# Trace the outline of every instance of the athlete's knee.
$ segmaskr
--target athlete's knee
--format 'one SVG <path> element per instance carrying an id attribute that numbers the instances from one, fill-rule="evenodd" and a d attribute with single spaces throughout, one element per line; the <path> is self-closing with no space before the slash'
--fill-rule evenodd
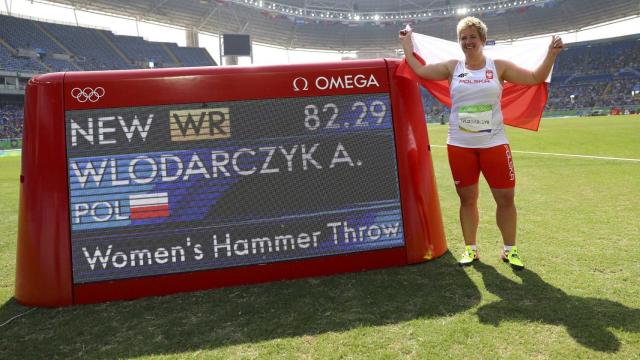
<path id="1" fill-rule="evenodd" d="M 458 188 L 457 191 L 460 201 L 461 206 L 466 207 L 473 206 L 477 206 L 478 196 L 477 185 L 473 185 L 468 187 L 462 188 Z"/>
<path id="2" fill-rule="evenodd" d="M 495 201 L 498 207 L 505 208 L 515 207 L 515 198 L 514 189 L 491 189 Z"/>
<path id="3" fill-rule="evenodd" d="M 515 202 L 513 199 L 509 200 L 501 199 L 496 199 L 496 203 L 498 208 L 503 209 L 515 208 Z"/>
<path id="4" fill-rule="evenodd" d="M 477 207 L 477 199 L 474 199 L 460 198 L 460 203 L 461 207 Z"/>

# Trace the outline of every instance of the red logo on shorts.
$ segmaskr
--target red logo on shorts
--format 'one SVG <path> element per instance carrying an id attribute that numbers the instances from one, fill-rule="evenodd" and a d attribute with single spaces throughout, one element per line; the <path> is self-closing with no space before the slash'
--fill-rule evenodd
<path id="1" fill-rule="evenodd" d="M 509 176 L 511 181 L 515 181 L 515 173 L 513 164 L 512 157 L 509 146 L 508 145 L 504 145 L 505 150 L 509 169 Z"/>

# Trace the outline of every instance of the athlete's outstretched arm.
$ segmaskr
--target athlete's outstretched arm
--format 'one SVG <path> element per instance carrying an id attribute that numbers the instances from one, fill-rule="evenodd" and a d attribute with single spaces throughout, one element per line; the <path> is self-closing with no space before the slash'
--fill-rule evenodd
<path id="1" fill-rule="evenodd" d="M 508 81 L 515 84 L 528 85 L 534 85 L 544 82 L 551 70 L 557 56 L 564 47 L 562 40 L 559 36 L 553 36 L 546 56 L 542 63 L 533 71 L 522 68 L 511 62 L 506 60 L 496 60 L 496 65 L 503 68 L 501 79 Z"/>
<path id="2" fill-rule="evenodd" d="M 444 62 L 425 65 L 421 64 L 413 54 L 414 50 L 412 40 L 412 30 L 404 30 L 400 31 L 399 36 L 405 55 L 407 62 L 418 76 L 427 80 L 448 80 L 451 76 L 452 70 L 450 62 Z"/>

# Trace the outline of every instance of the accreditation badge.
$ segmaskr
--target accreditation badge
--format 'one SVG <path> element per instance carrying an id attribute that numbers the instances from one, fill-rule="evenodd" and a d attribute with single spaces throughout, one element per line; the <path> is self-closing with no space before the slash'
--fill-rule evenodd
<path id="1" fill-rule="evenodd" d="M 492 120 L 493 112 L 492 105 L 488 104 L 481 104 L 477 105 L 460 106 L 458 113 L 458 125 L 460 130 L 466 132 L 475 133 L 486 132 L 490 133 L 492 129 L 491 120 Z"/>

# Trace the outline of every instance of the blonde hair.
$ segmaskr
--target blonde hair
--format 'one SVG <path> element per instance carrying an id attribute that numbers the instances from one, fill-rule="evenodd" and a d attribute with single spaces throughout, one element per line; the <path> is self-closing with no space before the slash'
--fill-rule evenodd
<path id="1" fill-rule="evenodd" d="M 461 31 L 467 28 L 475 28 L 477 31 L 482 41 L 485 42 L 487 33 L 487 27 L 485 23 L 479 19 L 475 17 L 470 16 L 462 19 L 458 22 L 457 27 L 457 36 L 459 40 Z"/>

